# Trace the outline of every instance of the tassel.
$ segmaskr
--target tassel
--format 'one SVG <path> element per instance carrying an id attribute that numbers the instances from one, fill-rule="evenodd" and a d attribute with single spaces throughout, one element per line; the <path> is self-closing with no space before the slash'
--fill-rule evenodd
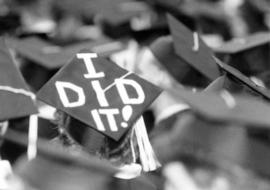
<path id="1" fill-rule="evenodd" d="M 36 115 L 31 115 L 29 121 L 29 126 L 28 139 L 28 143 L 27 154 L 28 160 L 31 160 L 35 158 L 37 154 L 37 144 L 38 128 L 38 116 Z"/>
<path id="2" fill-rule="evenodd" d="M 139 157 L 142 165 L 143 171 L 147 172 L 155 170 L 161 166 L 160 162 L 158 160 L 150 143 L 147 133 L 145 124 L 142 116 L 141 116 L 134 125 L 135 135 L 136 136 L 139 150 Z"/>
<path id="3" fill-rule="evenodd" d="M 5 122 L 0 122 L 0 135 L 4 135 L 6 132 L 8 128 L 9 122 L 7 121 L 3 121 Z"/>

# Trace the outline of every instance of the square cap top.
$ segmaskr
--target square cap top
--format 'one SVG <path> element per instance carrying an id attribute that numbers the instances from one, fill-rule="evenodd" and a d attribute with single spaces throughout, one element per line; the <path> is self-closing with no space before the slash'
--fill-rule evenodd
<path id="1" fill-rule="evenodd" d="M 158 157 L 162 162 L 166 163 L 177 160 L 182 157 L 186 158 L 190 158 L 201 163 L 205 163 L 208 165 L 215 166 L 226 171 L 234 169 L 236 165 L 239 165 L 245 169 L 251 170 L 260 174 L 269 176 L 270 175 L 268 162 L 270 155 L 269 147 L 257 139 L 248 135 L 246 129 L 234 124 L 230 125 L 217 123 L 212 123 L 189 114 L 190 115 L 185 115 L 176 121 L 171 131 L 163 135 L 163 134 L 153 143 Z"/>
<path id="2" fill-rule="evenodd" d="M 115 52 L 122 50 L 124 47 L 123 43 L 105 38 L 101 38 L 100 40 L 87 42 L 83 42 L 71 45 L 64 47 L 57 46 L 47 42 L 39 38 L 33 37 L 22 39 L 9 38 L 8 42 L 9 46 L 17 52 L 28 59 L 33 61 L 37 64 L 49 69 L 57 69 L 61 67 L 69 61 L 73 57 L 75 53 L 85 48 L 90 49 L 95 52 L 100 54 L 103 56 L 107 56 Z"/>
<path id="3" fill-rule="evenodd" d="M 193 67 L 211 80 L 213 80 L 220 76 L 220 73 L 218 68 L 213 57 L 213 53 L 211 49 L 206 45 L 196 32 L 194 33 L 185 26 L 174 17 L 172 15 L 168 15 L 168 21 L 170 30 L 173 38 L 175 53 Z"/>
<path id="4" fill-rule="evenodd" d="M 270 94 L 269 90 L 266 89 L 257 85 L 246 76 L 239 71 L 233 67 L 229 65 L 224 63 L 218 59 L 216 59 L 216 61 L 220 68 L 224 71 L 231 76 L 232 76 L 239 81 L 250 88 L 251 89 L 264 97 L 265 99 L 270 100 Z"/>
<path id="5" fill-rule="evenodd" d="M 40 138 L 39 138 L 37 142 L 37 147 L 38 157 L 42 157 L 50 160 L 65 164 L 73 165 L 87 169 L 91 171 L 112 175 L 114 174 L 119 170 L 114 167 L 108 162 L 104 160 L 101 160 L 98 158 L 78 152 L 72 154 L 65 150 L 62 146 L 55 144 L 54 143 L 52 147 L 52 143 L 44 139 Z M 0 137 L 1 138 L 14 143 L 24 146 L 28 146 L 28 139 L 27 135 L 20 132 L 18 132 L 12 129 L 9 129 L 5 135 Z"/>
<path id="6" fill-rule="evenodd" d="M 206 77 L 200 72 L 181 58 L 175 53 L 172 36 L 163 36 L 165 37 L 161 37 L 156 40 L 150 45 L 150 49 L 152 53 L 158 62 L 162 64 L 167 71 L 180 83 L 184 85 L 193 86 L 204 86 L 209 82 L 208 77 Z"/>
<path id="7" fill-rule="evenodd" d="M 85 49 L 74 55 L 73 59 L 69 63 L 65 65 L 41 88 L 37 94 L 37 98 L 46 103 L 66 113 L 72 117 L 84 123 L 95 130 L 117 141 L 127 132 L 143 112 L 152 102 L 159 95 L 161 91 L 158 87 L 130 72 L 118 66 L 114 63 L 103 57 L 99 57 L 96 53 L 90 53 L 91 51 Z"/>
<path id="8" fill-rule="evenodd" d="M 114 26 L 117 26 L 125 23 L 129 23 L 134 17 L 138 17 L 143 14 L 146 14 L 150 12 L 150 8 L 148 7 L 146 3 L 142 2 L 126 0 L 127 1 L 120 2 L 109 7 L 105 8 L 98 13 L 106 22 Z"/>
<path id="9" fill-rule="evenodd" d="M 184 89 L 179 89 L 177 90 L 171 91 L 174 96 L 180 100 L 185 102 L 190 106 L 193 111 L 204 118 L 209 120 L 233 123 L 241 123 L 250 126 L 270 128 L 270 120 L 268 116 L 267 116 L 270 110 L 270 104 L 266 102 L 261 101 L 254 98 L 243 96 L 237 95 L 233 95 L 227 91 L 224 90 L 218 93 L 206 92 L 194 93 L 188 90 Z"/>
<path id="10" fill-rule="evenodd" d="M 5 43 L 5 39 L 2 37 L 0 40 L 0 55 L 1 59 L 0 70 L 0 101 L 1 105 L 0 114 L 0 121 L 5 120 L 26 116 L 37 113 L 37 109 L 34 103 L 35 95 L 28 89 L 27 85 L 22 76 L 19 70 L 16 66 L 9 52 Z"/>

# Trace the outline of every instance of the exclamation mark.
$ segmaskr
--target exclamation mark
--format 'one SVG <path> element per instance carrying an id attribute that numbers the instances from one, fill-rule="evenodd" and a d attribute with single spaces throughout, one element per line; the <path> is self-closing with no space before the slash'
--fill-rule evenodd
<path id="1" fill-rule="evenodd" d="M 132 114 L 133 111 L 131 106 L 129 105 L 127 105 L 123 107 L 122 112 L 123 118 L 125 122 L 123 122 L 122 121 L 121 126 L 124 128 L 128 127 L 128 125 L 127 121 L 131 118 Z"/>

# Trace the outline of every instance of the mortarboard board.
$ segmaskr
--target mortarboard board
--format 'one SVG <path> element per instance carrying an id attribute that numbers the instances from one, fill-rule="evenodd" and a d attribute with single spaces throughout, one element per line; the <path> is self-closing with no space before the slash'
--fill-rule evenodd
<path id="1" fill-rule="evenodd" d="M 129 128 L 138 118 L 146 108 L 160 93 L 160 89 L 152 84 L 121 68 L 105 58 L 99 57 L 94 53 L 90 53 L 86 50 L 83 50 L 74 57 L 72 61 L 61 68 L 43 87 L 37 94 L 38 99 L 65 112 L 69 115 L 117 141 Z"/>
<path id="2" fill-rule="evenodd" d="M 205 76 L 209 79 L 212 80 L 216 79 L 220 74 L 219 71 L 218 67 L 216 66 L 215 61 L 212 56 L 213 56 L 213 53 L 207 45 L 202 41 L 198 35 L 198 33 L 194 33 L 191 31 L 181 23 L 174 17 L 170 15 L 168 15 L 168 21 L 173 40 L 174 49 L 176 54 L 185 61 Z"/>
<path id="3" fill-rule="evenodd" d="M 0 119 L 1 121 L 15 118 L 22 117 L 37 113 L 37 110 L 34 104 L 34 100 L 35 96 L 32 92 L 30 92 L 21 74 L 18 69 L 15 65 L 11 56 L 7 48 L 5 43 L 5 39 L 2 37 L 0 40 L 0 49 L 1 63 L 0 68 L 1 66 L 0 73 L 0 98 L 1 104 Z"/>
<path id="4" fill-rule="evenodd" d="M 43 40 L 39 38 L 33 37 L 28 37 L 30 38 L 18 39 L 14 38 L 10 38 L 8 42 L 10 47 L 14 49 L 18 53 L 24 57 L 35 62 L 37 64 L 49 69 L 57 69 L 61 67 L 69 61 L 75 53 L 82 49 L 86 48 L 98 53 L 103 56 L 107 56 L 114 52 L 121 50 L 125 46 L 119 41 L 114 41 L 107 38 L 102 38 L 96 41 L 88 41 L 77 43 L 67 46 L 63 47 L 52 44 Z"/>
<path id="5" fill-rule="evenodd" d="M 164 163 L 181 159 L 185 160 L 186 159 L 198 161 L 202 163 L 207 163 L 213 166 L 217 166 L 226 171 L 233 170 L 237 165 L 256 172 L 265 176 L 269 176 L 268 160 L 270 156 L 270 150 L 268 146 L 254 138 L 248 136 L 245 128 L 233 124 L 231 125 L 212 123 L 206 121 L 190 115 L 185 115 L 182 119 L 177 121 L 174 126 L 173 130 L 155 141 L 153 145 L 157 153 L 158 158 Z"/>
<path id="6" fill-rule="evenodd" d="M 268 112 L 270 111 L 270 107 L 267 102 L 263 102 L 257 99 L 245 96 L 235 95 L 230 94 L 228 91 L 224 90 L 219 93 L 214 93 L 209 91 L 205 91 L 200 93 L 194 93 L 188 90 L 178 88 L 180 89 L 172 91 L 175 97 L 180 99 L 189 104 L 193 111 L 199 115 L 210 120 L 219 121 L 233 122 L 242 123 L 249 125 L 270 128 L 270 121 L 267 117 Z"/>
<path id="7" fill-rule="evenodd" d="M 242 38 L 237 38 L 227 42 L 220 46 L 214 49 L 217 55 L 223 57 L 224 61 L 236 68 L 242 72 L 247 75 L 253 75 L 253 76 L 262 72 L 269 68 L 269 64 L 268 64 L 270 60 L 269 53 L 270 32 L 258 32 Z"/>
<path id="8" fill-rule="evenodd" d="M 180 83 L 184 85 L 193 86 L 202 86 L 206 84 L 204 84 L 204 80 L 199 80 L 199 77 L 203 78 L 203 76 L 196 70 L 188 64 L 175 54 L 174 48 L 173 45 L 173 40 L 171 36 L 164 36 L 166 37 L 161 37 L 156 40 L 151 44 L 150 49 L 152 53 L 158 62 L 162 64 L 171 75 Z"/>
<path id="9" fill-rule="evenodd" d="M 57 161 L 58 162 L 62 162 L 68 164 L 75 165 L 89 169 L 95 171 L 95 170 L 108 173 L 112 175 L 113 174 L 115 174 L 118 170 L 115 168 L 109 163 L 105 161 L 104 162 L 97 158 L 92 156 L 86 155 L 80 152 L 75 152 L 71 153 L 67 151 L 62 147 L 47 140 L 40 138 L 39 138 L 37 142 L 37 148 L 38 156 L 44 157 L 48 159 Z M 8 129 L 8 131 L 5 135 L 1 136 L 0 137 L 1 138 L 8 141 L 13 142 L 19 145 L 26 146 L 28 145 L 28 139 L 27 135 L 20 132 L 18 132 L 12 129 Z"/>
<path id="10" fill-rule="evenodd" d="M 146 36 L 140 36 L 141 33 L 147 34 L 147 30 L 150 34 L 151 31 L 166 32 L 167 26 L 164 18 L 162 21 L 161 17 L 158 17 L 157 13 L 152 10 L 147 4 L 143 2 L 133 1 L 127 1 L 116 4 L 112 6 L 104 6 L 103 10 L 98 13 L 96 19 L 97 23 L 101 24 L 102 29 L 105 34 L 114 38 L 119 38 L 125 36 L 130 35 L 136 38 L 144 37 Z"/>
<path id="11" fill-rule="evenodd" d="M 141 2 L 132 1 L 128 0 L 127 2 L 127 0 L 122 2 L 116 4 L 116 5 L 104 8 L 101 13 L 104 20 L 105 19 L 110 24 L 115 26 L 120 25 L 124 23 L 128 23 L 131 19 L 137 16 L 140 16 L 140 14 L 145 13 L 147 12 L 145 11 L 149 11 L 149 9 L 145 3 Z"/>
<path id="12" fill-rule="evenodd" d="M 108 161 L 76 152 L 70 153 L 60 147 L 55 143 L 53 147 L 51 142 L 40 138 L 37 143 L 38 156 L 33 160 L 25 162 L 25 159 L 19 159 L 14 165 L 14 172 L 30 185 L 33 185 L 42 189 L 46 187 L 55 188 L 53 185 L 63 185 L 70 185 L 68 181 L 70 181 L 74 185 L 79 185 L 78 188 L 87 186 L 87 190 L 89 186 L 94 186 L 97 188 L 101 185 L 103 189 L 120 189 L 125 189 L 129 187 L 136 189 L 140 188 L 147 189 L 156 189 L 152 183 L 144 176 L 141 176 L 133 179 L 125 180 L 112 176 L 116 176 L 120 170 L 111 165 Z M 27 145 L 27 136 L 11 129 L 4 136 L 0 136 L 0 138 L 25 146 Z M 43 177 L 44 173 L 47 177 L 45 181 Z M 91 180 L 88 180 L 90 176 Z"/>
<path id="13" fill-rule="evenodd" d="M 61 185 L 72 189 L 75 187 L 84 189 L 90 186 L 98 188 L 101 186 L 105 188 L 111 180 L 114 174 L 118 173 L 118 169 L 114 167 L 107 161 L 78 152 L 69 152 L 56 144 L 40 138 L 37 142 L 37 146 L 38 156 L 34 159 L 26 161 L 25 159 L 20 159 L 13 165 L 14 173 L 30 185 L 40 189 L 53 189 Z M 27 136 L 19 132 L 10 129 L 5 135 L 0 137 L 6 140 L 23 146 L 27 146 Z M 47 175 L 46 179 L 44 179 L 44 175 Z"/>
<path id="14" fill-rule="evenodd" d="M 256 85 L 255 83 L 246 76 L 239 71 L 233 67 L 229 65 L 224 63 L 218 59 L 216 59 L 216 61 L 219 66 L 226 74 L 234 79 L 235 79 L 246 86 L 254 92 L 268 100 L 270 99 L 270 94 L 267 89 L 261 87 Z"/>

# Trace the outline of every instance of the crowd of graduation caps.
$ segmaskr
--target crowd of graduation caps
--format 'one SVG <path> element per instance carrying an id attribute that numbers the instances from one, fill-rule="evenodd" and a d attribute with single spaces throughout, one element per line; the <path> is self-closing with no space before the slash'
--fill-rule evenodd
<path id="1" fill-rule="evenodd" d="M 9 190 L 31 189 L 35 190 L 70 189 L 82 190 L 89 189 L 188 189 L 194 190 L 209 189 L 270 189 L 270 141 L 269 136 L 270 116 L 270 94 L 269 90 L 270 78 L 270 2 L 266 0 L 149 0 L 141 1 L 125 0 L 1 0 L 0 17 L 1 46 L 0 51 L 0 108 L 1 134 L 0 189 Z M 127 179 L 117 178 L 118 166 L 131 164 L 128 133 L 117 142 L 88 127 L 78 120 L 38 100 L 32 101 L 29 94 L 24 95 L 9 92 L 4 87 L 11 86 L 21 89 L 30 89 L 35 95 L 49 79 L 81 49 L 87 49 L 115 62 L 120 62 L 141 77 L 158 86 L 164 91 L 143 113 L 150 141 L 161 166 L 154 171 L 137 173 Z M 33 160 L 24 155 L 28 149 L 29 115 L 35 114 L 38 109 L 38 132 L 37 155 Z"/>

